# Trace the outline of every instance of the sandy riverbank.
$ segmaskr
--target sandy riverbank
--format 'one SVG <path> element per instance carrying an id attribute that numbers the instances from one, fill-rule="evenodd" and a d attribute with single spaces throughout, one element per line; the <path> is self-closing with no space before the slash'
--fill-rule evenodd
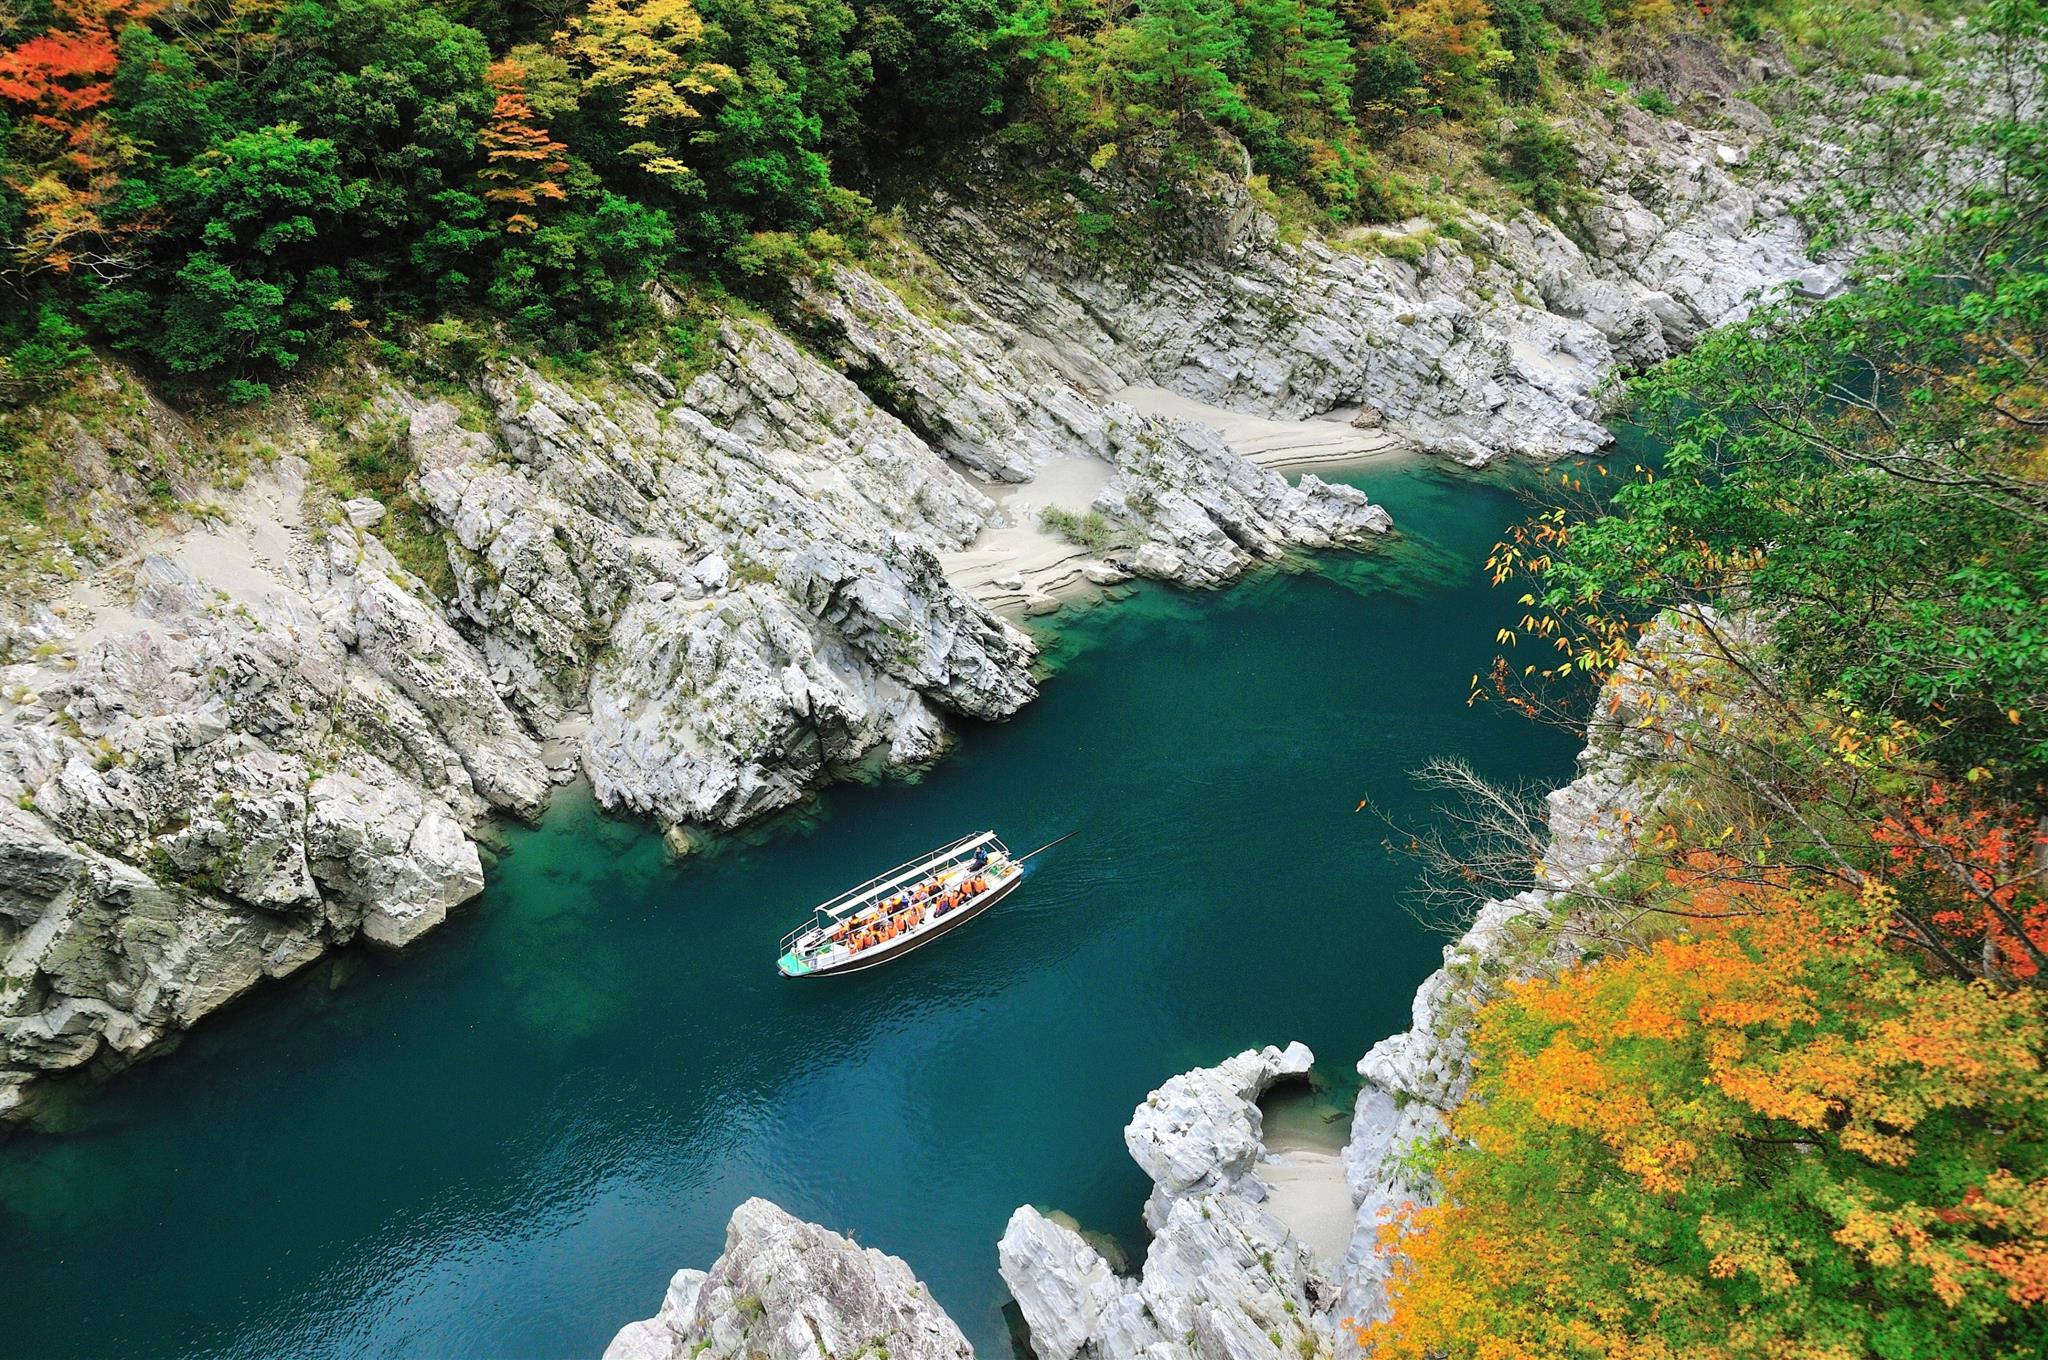
<path id="1" fill-rule="evenodd" d="M 1081 517 L 1110 479 L 1111 467 L 1100 459 L 1085 456 L 1057 460 L 1040 467 L 1032 482 L 983 486 L 1002 513 L 965 548 L 939 557 L 953 584 L 998 611 L 1012 616 L 1051 612 L 1063 598 L 1094 589 L 1116 578 L 1102 566 L 1101 554 L 1046 527 L 1040 518 L 1048 507 Z M 1144 413 L 1211 427 L 1232 450 L 1259 466 L 1278 471 L 1319 470 L 1412 455 L 1399 440 L 1379 429 L 1354 426 L 1355 409 L 1341 409 L 1307 421 L 1276 420 L 1235 412 L 1152 386 L 1131 386 L 1112 394 L 1110 400 L 1126 403 Z"/>
<path id="2" fill-rule="evenodd" d="M 1309 420 L 1276 420 L 1229 410 L 1156 387 L 1137 385 L 1112 394 L 1110 400 L 1126 403 L 1143 413 L 1208 425 L 1217 430 L 1232 449 L 1258 465 L 1279 470 L 1297 470 L 1363 462 L 1402 454 L 1405 450 L 1400 441 L 1380 428 L 1362 428 L 1354 424 L 1360 408 L 1343 407 Z"/>
<path id="3" fill-rule="evenodd" d="M 1334 1273 L 1342 1264 L 1355 1224 L 1355 1214 L 1341 1156 L 1350 1131 L 1346 1107 L 1327 1101 L 1319 1091 L 1284 1088 L 1263 1100 L 1263 1141 L 1268 1156 L 1258 1165 L 1258 1174 L 1271 1193 L 1264 1207 L 1300 1241 L 1324 1268 Z"/>
<path id="4" fill-rule="evenodd" d="M 1001 512 L 964 550 L 939 555 L 943 567 L 955 586 L 1003 613 L 1047 612 L 1047 602 L 1090 584 L 1083 575 L 1084 567 L 1101 562 L 1099 554 L 1044 526 L 1040 516 L 1048 507 L 1083 515 L 1112 474 L 1108 464 L 1091 456 L 1056 460 L 1041 467 L 1031 483 L 989 485 L 985 489 Z"/>

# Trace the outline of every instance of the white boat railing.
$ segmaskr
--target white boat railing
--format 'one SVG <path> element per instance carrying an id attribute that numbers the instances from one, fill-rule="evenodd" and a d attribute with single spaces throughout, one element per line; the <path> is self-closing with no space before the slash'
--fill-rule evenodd
<path id="1" fill-rule="evenodd" d="M 940 865 L 948 867 L 971 851 L 984 846 L 992 847 L 998 854 L 1008 854 L 994 830 L 966 835 L 941 849 L 908 861 L 815 907 L 810 920 L 785 935 L 781 942 L 781 952 L 790 955 L 806 937 L 818 932 L 827 922 L 836 922 L 898 888 L 921 881 Z"/>

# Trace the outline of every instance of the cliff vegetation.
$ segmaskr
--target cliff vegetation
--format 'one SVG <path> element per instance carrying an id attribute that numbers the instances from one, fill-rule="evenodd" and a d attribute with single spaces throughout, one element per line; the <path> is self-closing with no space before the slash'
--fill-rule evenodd
<path id="1" fill-rule="evenodd" d="M 1840 167 L 1820 218 L 1866 214 L 1884 242 L 1834 301 L 1764 308 L 1638 383 L 1646 419 L 1671 442 L 1664 466 L 1566 474 L 1557 500 L 1498 548 L 1493 565 L 1528 610 L 1476 693 L 1543 717 L 1578 678 L 1606 678 L 1616 708 L 1634 692 L 1640 739 L 1658 753 L 1659 796 L 1630 864 L 1577 895 L 1578 921 L 1600 923 L 1581 959 L 1503 987 L 1473 1020 L 1473 1085 L 1421 1162 L 1433 1190 L 1390 1218 L 1381 1245 L 1398 1253 L 1387 1319 L 1353 1322 L 1375 1356 L 2038 1356 L 2048 1338 L 2048 625 L 2048 488 L 2041 363 L 2048 332 L 2041 8 L 2001 2 L 1968 30 L 1956 79 L 1872 104 L 1867 138 Z M 1654 656 L 1635 651 L 1649 618 L 1661 618 Z"/>

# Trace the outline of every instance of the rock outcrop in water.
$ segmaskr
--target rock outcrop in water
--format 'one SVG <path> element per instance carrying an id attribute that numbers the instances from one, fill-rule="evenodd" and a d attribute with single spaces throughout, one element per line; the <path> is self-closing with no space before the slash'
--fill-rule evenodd
<path id="1" fill-rule="evenodd" d="M 1636 720 L 1657 684 L 1643 668 L 1626 665 L 1609 684 L 1615 703 L 1592 722 L 1577 779 L 1550 795 L 1543 882 L 1527 892 L 1485 904 L 1414 998 L 1414 1027 L 1377 1045 L 1358 1065 L 1364 1079 L 1343 1161 L 1357 1218 L 1350 1250 L 1336 1269 L 1320 1262 L 1275 1213 L 1259 1169 L 1268 1159 L 1259 1100 L 1276 1082 L 1308 1076 L 1315 1058 L 1303 1044 L 1249 1051 L 1173 1078 L 1145 1097 L 1125 1129 L 1125 1146 L 1154 1184 L 1143 1215 L 1153 1237 L 1138 1275 L 1125 1277 L 1074 1225 L 1027 1205 L 1015 1210 L 997 1247 L 998 1268 L 1023 1318 L 1036 1360 L 1269 1360 L 1277 1352 L 1330 1357 L 1348 1342 L 1341 1320 L 1383 1317 L 1388 1259 L 1375 1248 L 1387 1211 L 1430 1194 L 1430 1186 L 1409 1183 L 1406 1156 L 1415 1140 L 1438 1136 L 1470 1077 L 1465 1028 L 1473 1011 L 1505 981 L 1576 957 L 1581 917 L 1551 919 L 1572 892 L 1590 888 L 1623 858 L 1655 795 L 1656 748 L 1636 733 Z M 839 1356 L 846 1337 L 892 1337 L 877 1344 L 932 1356 L 970 1356 L 963 1339 L 903 1264 L 754 1200 L 741 1207 L 728 1230 L 727 1251 L 711 1272 L 678 1272 L 657 1317 L 623 1328 L 604 1360 L 689 1360 L 700 1353 L 805 1360 L 818 1348 Z M 1643 645 L 1665 647 L 1676 634 L 1653 628 Z"/>
<path id="2" fill-rule="evenodd" d="M 1038 1360 L 1148 1356 L 1152 1360 L 1272 1360 L 1276 1347 L 1301 1356 L 1329 1352 L 1334 1331 L 1328 1313 L 1339 1287 L 1279 1220 L 1261 1207 L 1269 1196 L 1256 1171 L 1264 1152 L 1258 1099 L 1275 1081 L 1307 1074 L 1314 1056 L 1299 1043 L 1240 1054 L 1219 1065 L 1178 1076 L 1147 1097 L 1124 1132 L 1126 1145 L 1155 1184 L 1145 1212 L 1153 1238 L 1138 1278 L 1123 1278 L 1080 1233 L 1026 1205 L 1014 1213 L 998 1246 L 999 1268 L 1028 1326 Z"/>
<path id="3" fill-rule="evenodd" d="M 1426 1200 L 1431 1187 L 1411 1182 L 1407 1155 L 1417 1140 L 1437 1137 L 1470 1078 L 1465 1026 L 1476 1007 L 1503 982 L 1576 957 L 1575 918 L 1551 919 L 1570 892 L 1592 886 L 1625 852 L 1655 788 L 1646 771 L 1657 755 L 1631 739 L 1644 677 L 1625 667 L 1608 692 L 1621 702 L 1593 722 L 1577 779 L 1549 796 L 1549 839 L 1541 885 L 1510 898 L 1487 902 L 1416 994 L 1412 1029 L 1378 1043 L 1357 1067 L 1363 1079 L 1343 1160 L 1356 1217 L 1350 1246 L 1339 1268 L 1324 1270 L 1263 1204 L 1268 1196 L 1256 1170 L 1265 1153 L 1256 1099 L 1275 1076 L 1309 1070 L 1307 1049 L 1254 1051 L 1172 1079 L 1138 1108 L 1125 1141 L 1155 1184 L 1145 1214 L 1154 1238 L 1139 1280 L 1122 1279 L 1080 1233 L 1027 1206 L 1015 1211 L 998 1248 L 1002 1274 L 1027 1322 L 1037 1360 L 1165 1360 L 1169 1356 L 1270 1360 L 1276 1341 L 1310 1354 L 1345 1342 L 1338 1321 L 1381 1318 L 1390 1259 L 1376 1249 L 1386 1214 L 1407 1202 Z"/>
<path id="4" fill-rule="evenodd" d="M 725 1251 L 708 1271 L 684 1269 L 673 1277 L 656 1316 L 624 1326 L 604 1352 L 603 1360 L 849 1360 L 862 1356 L 904 1360 L 972 1360 L 973 1352 L 961 1331 L 901 1260 L 794 1217 L 758 1197 L 740 1204 L 728 1223 Z"/>
<path id="5" fill-rule="evenodd" d="M 1575 240 L 1534 215 L 1338 242 L 1285 242 L 1240 179 L 1221 178 L 1196 208 L 1181 256 L 1134 274 L 1100 266 L 1013 196 L 993 159 L 906 212 L 906 239 L 873 270 L 846 264 L 795 285 L 791 335 L 738 316 L 722 324 L 706 367 L 681 383 L 645 363 L 570 384 L 509 358 L 482 368 L 459 401 L 385 377 L 352 436 L 390 441 L 414 470 L 406 495 L 445 545 L 452 586 L 445 601 L 387 550 L 386 506 L 337 497 L 306 472 L 327 434 L 298 425 L 244 433 L 281 449 L 230 491 L 188 484 L 176 453 L 210 437 L 145 401 L 134 428 L 54 414 L 82 469 L 123 466 L 107 447 L 124 441 L 200 509 L 166 531 L 119 507 L 101 518 L 121 560 L 11 601 L 0 645 L 0 1115 L 40 1072 L 135 1056 L 256 984 L 356 937 L 402 945 L 480 889 L 483 820 L 536 814 L 552 781 L 587 776 L 603 803 L 679 826 L 727 826 L 781 807 L 856 762 L 908 763 L 937 751 L 948 715 L 1001 718 L 1032 697 L 1032 643 L 988 606 L 1050 609 L 1052 581 L 1144 576 L 1209 587 L 1293 549 L 1367 545 L 1390 525 L 1357 491 L 1256 466 L 1199 423 L 1148 414 L 1118 394 L 1143 383 L 1239 412 L 1378 421 L 1392 440 L 1474 461 L 1592 448 L 1606 380 L 1740 311 L 1757 285 L 1827 286 L 1800 255 L 1785 192 L 1737 182 L 1748 134 L 1694 131 L 1619 103 L 1579 131 L 1593 193 Z M 1010 570 L 985 546 L 1007 534 L 1055 543 L 1046 571 Z M 1086 548 L 1037 529 L 1040 508 L 1088 519 Z"/>

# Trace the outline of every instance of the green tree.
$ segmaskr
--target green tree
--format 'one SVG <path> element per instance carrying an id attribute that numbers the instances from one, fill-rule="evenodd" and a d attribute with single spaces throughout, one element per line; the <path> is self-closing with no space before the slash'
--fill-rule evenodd
<path id="1" fill-rule="evenodd" d="M 1235 82 L 1246 64 L 1248 50 L 1229 0 L 1142 0 L 1130 39 L 1131 82 L 1147 93 L 1183 133 L 1193 131 L 1204 119 L 1229 125 L 1245 125 L 1252 114 Z"/>
<path id="2" fill-rule="evenodd" d="M 1358 130 L 1374 140 L 1383 139 L 1411 123 L 1426 100 L 1421 65 L 1397 42 L 1378 42 L 1367 47 L 1358 54 L 1351 105 Z"/>
<path id="3" fill-rule="evenodd" d="M 1563 133 L 1540 119 L 1525 118 L 1517 120 L 1501 139 L 1493 169 L 1511 187 L 1539 211 L 1555 217 L 1566 205 L 1579 182 L 1577 152 Z"/>
<path id="4" fill-rule="evenodd" d="M 1238 0 L 1237 9 L 1247 51 L 1245 84 L 1248 97 L 1293 127 L 1326 127 L 1346 119 L 1350 110 L 1350 88 L 1354 73 L 1349 40 L 1330 0 Z"/>
<path id="5" fill-rule="evenodd" d="M 1938 85 L 1870 106 L 1868 145 L 1833 181 L 1825 219 L 1867 214 L 1914 234 L 1904 246 L 1866 259 L 1842 294 L 1821 303 L 1783 300 L 1705 338 L 1692 353 L 1651 373 L 1638 388 L 1645 414 L 1672 442 L 1664 470 L 1639 476 L 1614 495 L 1612 512 L 1571 523 L 1545 569 L 1537 604 L 1575 616 L 1573 654 L 1594 665 L 1605 649 L 1584 622 L 1655 607 L 1740 602 L 1770 626 L 1774 663 L 1806 690 L 1926 732 L 1951 772 L 2020 792 L 2048 783 L 2048 621 L 2048 405 L 2038 367 L 2048 348 L 2048 129 L 2031 117 Z M 1993 5 L 1984 27 L 1956 37 L 1979 55 L 1967 81 L 1983 81 L 1985 57 L 2010 64 L 2000 79 L 2020 88 L 2048 76 L 2048 19 L 2036 3 Z M 1969 184 L 1931 226 L 1924 214 L 1957 184 Z"/>
<path id="6" fill-rule="evenodd" d="M 468 188 L 478 159 L 477 132 L 492 112 L 494 93 L 486 77 L 490 55 L 480 34 L 446 18 L 432 7 L 399 0 L 325 0 L 292 5 L 278 20 L 275 60 L 266 73 L 277 91 L 261 112 L 265 121 L 293 123 L 332 142 L 341 172 L 362 186 L 349 227 L 367 254 L 399 250 L 425 226 L 418 204 L 445 190 Z M 349 271 L 366 281 L 386 272 L 372 266 Z"/>
<path id="7" fill-rule="evenodd" d="M 1540 0 L 1491 0 L 1492 24 L 1502 44 L 1512 55 L 1512 62 L 1497 68 L 1495 78 L 1502 91 L 1511 98 L 1525 100 L 1534 98 L 1541 89 L 1541 60 L 1556 50 L 1557 40 Z"/>
<path id="8" fill-rule="evenodd" d="M 256 384 L 262 374 L 294 368 L 319 330 L 354 310 L 335 260 L 343 226 L 366 198 L 365 185 L 342 174 L 340 153 L 332 140 L 304 136 L 296 125 L 281 124 L 238 134 L 165 175 L 160 199 L 168 220 L 163 237 L 183 244 L 177 251 L 159 246 L 159 258 L 132 279 L 102 290 L 85 308 L 117 343 L 140 349 L 175 374 L 191 376 L 223 370 L 247 384 Z"/>
<path id="9" fill-rule="evenodd" d="M 1003 112 L 1010 79 L 1010 64 L 1034 21 L 1015 12 L 1009 0 L 881 0 L 864 8 L 859 43 L 873 58 L 874 89 L 861 106 L 862 132 L 883 146 L 900 146 L 934 135 L 944 137 L 987 127 Z"/>
<path id="10" fill-rule="evenodd" d="M 803 6 L 786 0 L 707 0 L 705 45 L 720 67 L 734 72 L 692 143 L 703 191 L 679 211 L 685 245 L 715 259 L 750 231 L 809 230 L 823 223 L 836 197 L 825 146 L 828 120 L 849 120 L 869 76 L 865 55 L 850 54 L 846 45 L 855 20 L 850 8 L 833 0 Z"/>
<path id="11" fill-rule="evenodd" d="M 553 216 L 536 231 L 507 239 L 484 296 L 494 311 L 522 329 L 578 349 L 609 334 L 640 306 L 640 291 L 674 250 L 676 234 L 666 214 L 608 191 L 598 191 L 589 205 Z"/>

